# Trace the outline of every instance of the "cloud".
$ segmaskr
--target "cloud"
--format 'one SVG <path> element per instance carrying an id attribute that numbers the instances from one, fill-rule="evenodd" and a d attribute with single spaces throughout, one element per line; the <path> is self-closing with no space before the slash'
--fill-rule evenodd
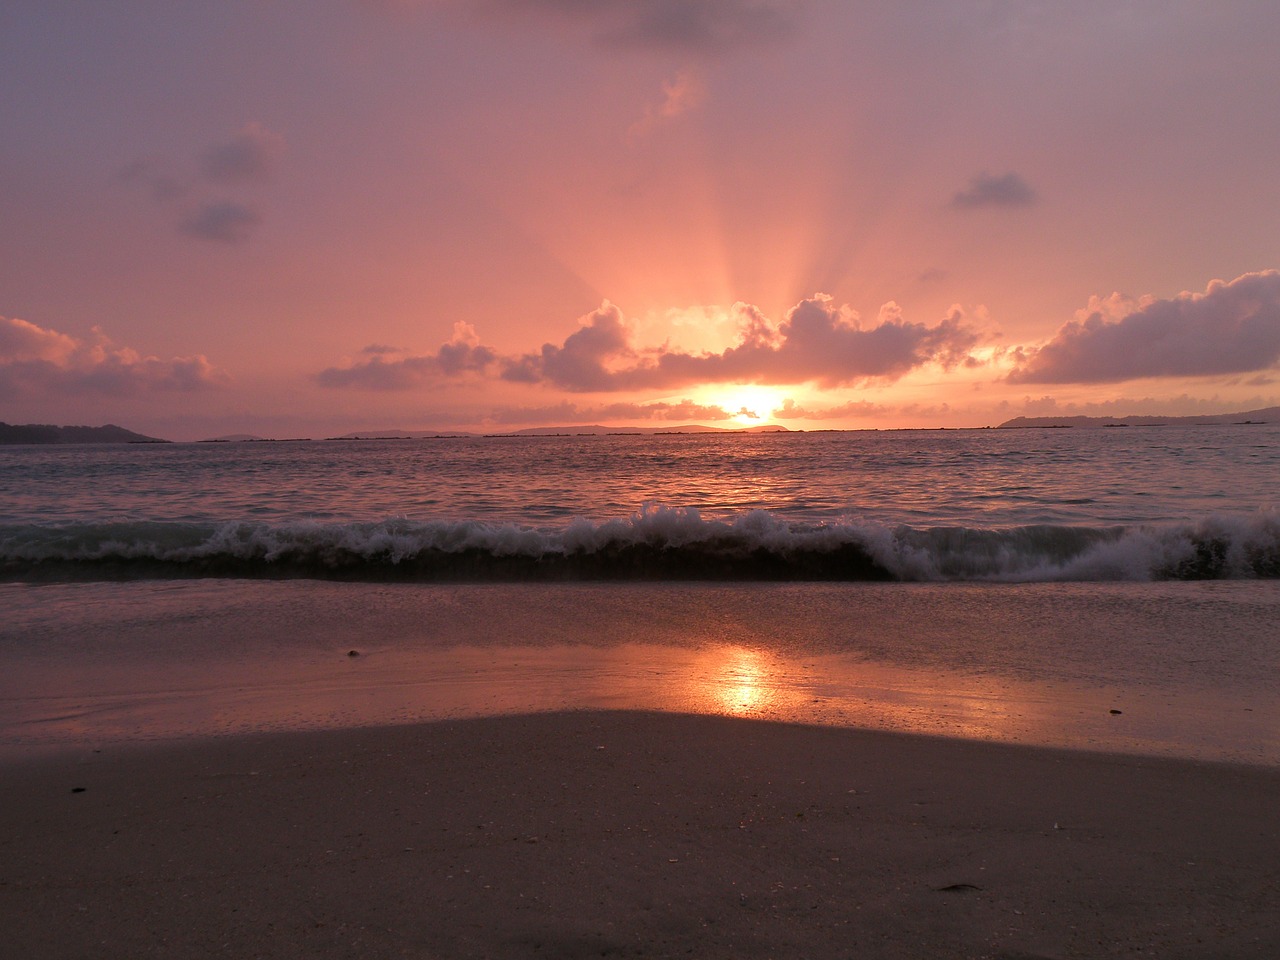
<path id="1" fill-rule="evenodd" d="M 966 189 L 953 194 L 952 207 L 964 209 L 988 207 L 1023 207 L 1033 205 L 1037 199 L 1036 191 L 1016 172 L 1009 172 L 1002 175 L 994 175 L 984 172 L 972 177 Z"/>
<path id="2" fill-rule="evenodd" d="M 192 236 L 201 239 L 232 244 L 244 243 L 262 222 L 262 217 L 253 207 L 229 200 L 208 202 L 191 213 L 180 222 L 180 230 Z"/>
<path id="3" fill-rule="evenodd" d="M 15 318 L 0 317 L 0 396 L 7 397 L 45 393 L 86 393 L 113 396 L 129 396 L 148 391 L 190 391 L 217 385 L 226 381 L 226 376 L 214 368 L 203 355 L 166 359 L 142 355 L 133 349 L 115 346 L 100 330 L 94 330 L 94 339 L 86 341 Z"/>
<path id="4" fill-rule="evenodd" d="M 821 294 L 796 304 L 776 327 L 753 305 L 738 303 L 730 311 L 738 325 L 738 343 L 720 352 L 689 353 L 666 345 L 644 350 L 633 344 L 633 328 L 617 306 L 608 301 L 580 319 L 580 327 L 560 344 L 544 343 L 538 352 L 505 357 L 480 344 L 473 327 L 455 323 L 455 337 L 433 354 L 389 359 L 383 347 L 365 349 L 366 359 L 321 371 L 315 379 L 324 386 L 401 391 L 459 375 L 496 376 L 508 382 L 547 385 L 582 393 L 650 389 L 676 389 L 703 383 L 817 384 L 832 387 L 873 380 L 894 381 L 917 367 L 932 363 L 947 368 L 974 362 L 969 351 L 982 340 L 957 307 L 935 325 L 907 322 L 894 302 L 882 307 L 876 324 L 863 328 L 856 313 Z"/>
<path id="5" fill-rule="evenodd" d="M 257 122 L 249 122 L 228 140 L 209 147 L 201 158 L 201 170 L 205 177 L 217 183 L 232 184 L 269 180 L 285 148 L 284 138 Z"/>
<path id="6" fill-rule="evenodd" d="M 430 355 L 394 357 L 401 352 L 377 343 L 365 348 L 361 360 L 321 371 L 314 377 L 322 386 L 401 391 L 464 375 L 495 376 L 507 382 L 546 385 L 581 393 L 650 389 L 676 389 L 704 383 L 816 384 L 832 387 L 873 380 L 892 381 L 927 363 L 949 368 L 977 363 L 970 352 L 983 339 L 957 307 L 933 326 L 905 321 L 896 302 L 883 305 L 875 324 L 863 328 L 855 312 L 820 294 L 798 303 L 776 327 L 756 306 L 737 302 L 730 312 L 738 327 L 737 344 L 720 352 L 691 353 L 665 345 L 642 349 L 633 343 L 633 326 L 615 304 L 608 301 L 580 319 L 580 327 L 558 344 L 545 342 L 537 352 L 505 357 L 482 345 L 470 324 L 456 323 L 453 338 Z"/>
<path id="7" fill-rule="evenodd" d="M 179 214 L 176 227 L 183 233 L 201 239 L 230 244 L 246 242 L 262 222 L 262 215 L 256 207 L 238 199 L 214 198 L 200 180 L 232 188 L 244 188 L 270 179 L 285 148 L 284 138 L 257 122 L 249 122 L 226 141 L 211 145 L 199 159 L 199 176 L 189 175 L 183 179 L 155 167 L 151 161 L 137 161 L 125 167 L 117 177 L 123 182 L 142 186 L 157 204 Z"/>
<path id="8" fill-rule="evenodd" d="M 468 323 L 458 322 L 454 324 L 454 336 L 433 354 L 389 359 L 383 358 L 401 352 L 375 343 L 360 351 L 369 358 L 344 367 L 331 367 L 317 373 L 314 378 L 321 386 L 335 388 L 352 387 L 364 389 L 389 391 L 411 389 L 440 379 L 456 377 L 469 373 L 483 373 L 499 360 L 493 351 L 481 345 L 473 327 Z"/>
<path id="9" fill-rule="evenodd" d="M 724 382 L 782 384 L 814 382 L 829 388 L 872 379 L 895 380 L 917 367 L 933 362 L 948 368 L 964 361 L 980 339 L 957 309 L 933 327 L 901 320 L 896 304 L 886 304 L 876 325 L 863 329 L 854 312 L 821 294 L 792 307 L 776 330 L 756 307 L 739 303 L 733 308 L 739 320 L 739 343 L 719 353 L 692 354 L 666 348 L 641 352 L 631 345 L 629 327 L 617 307 L 607 302 L 583 319 L 583 326 L 560 345 L 544 344 L 539 353 L 504 361 L 502 378 L 518 382 L 544 382 L 575 392 L 678 387 L 701 383 Z"/>
<path id="10" fill-rule="evenodd" d="M 121 182 L 142 185 L 154 201 L 161 204 L 181 200 L 189 191 L 190 187 L 168 173 L 154 168 L 153 164 L 147 161 L 140 160 L 129 164 L 119 171 L 118 178 Z"/>
<path id="11" fill-rule="evenodd" d="M 629 330 L 621 312 L 614 304 L 605 301 L 600 308 L 585 317 L 583 326 L 567 338 L 562 345 L 545 344 L 539 353 L 504 362 L 503 379 L 527 383 L 550 382 L 569 389 L 587 392 L 620 389 L 613 381 L 626 373 L 616 373 L 607 365 L 618 360 L 632 362 L 631 371 L 637 370 L 638 355 L 630 346 Z"/>
<path id="12" fill-rule="evenodd" d="M 1121 295 L 1092 299 L 1088 307 L 1060 329 L 1052 340 L 1040 347 L 1013 353 L 1019 365 L 1007 378 L 1014 383 L 1103 383 L 1158 376 L 1207 376 L 1265 371 L 1280 363 L 1280 271 L 1245 274 L 1228 283 L 1214 279 L 1203 293 L 1184 292 L 1171 299 L 1144 298 L 1136 301 Z"/>
<path id="13" fill-rule="evenodd" d="M 22 319 L 0 317 L 0 364 L 43 362 L 62 365 L 74 354 L 79 344 L 74 338 L 50 329 L 45 329 Z"/>
<path id="14" fill-rule="evenodd" d="M 648 49 L 694 54 L 709 54 L 773 41 L 791 34 L 797 22 L 796 0 L 489 0 L 483 9 L 514 15 L 538 15 L 584 24 L 597 42 L 613 47 Z"/>
<path id="15" fill-rule="evenodd" d="M 646 134 L 657 125 L 674 119 L 701 105 L 705 98 L 705 88 L 697 75 L 687 70 L 677 74 L 675 78 L 662 84 L 663 101 L 646 109 L 644 115 L 631 126 L 629 133 L 632 137 L 638 137 Z"/>
<path id="16" fill-rule="evenodd" d="M 888 416 L 895 412 L 889 407 L 867 401 L 851 401 L 835 406 L 823 408 L 808 408 L 798 405 L 791 399 L 787 397 L 779 407 L 771 412 L 772 419 L 793 419 L 816 420 L 843 419 L 859 417 L 864 418 L 875 418 Z"/>

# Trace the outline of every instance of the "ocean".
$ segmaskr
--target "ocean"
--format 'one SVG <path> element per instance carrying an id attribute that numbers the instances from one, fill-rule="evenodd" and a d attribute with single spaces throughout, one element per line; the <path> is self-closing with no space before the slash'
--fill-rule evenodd
<path id="1" fill-rule="evenodd" d="M 494 437 L 138 445 L 0 447 L 0 747 L 27 750 L 279 729 L 378 724 L 536 710 L 615 707 L 706 712 L 1084 748 L 1278 764 L 1280 751 L 1280 425 L 1076 429 Z"/>

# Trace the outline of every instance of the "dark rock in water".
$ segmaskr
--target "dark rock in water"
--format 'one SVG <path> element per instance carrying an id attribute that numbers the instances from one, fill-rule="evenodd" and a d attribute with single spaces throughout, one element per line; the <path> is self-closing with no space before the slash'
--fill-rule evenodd
<path id="1" fill-rule="evenodd" d="M 967 883 L 954 883 L 939 888 L 935 888 L 937 892 L 954 892 L 959 893 L 977 891 L 983 890 L 979 886 Z"/>
<path id="2" fill-rule="evenodd" d="M 1112 709 L 1108 712 L 1112 715 L 1121 715 L 1122 711 L 1118 709 Z"/>
<path id="3" fill-rule="evenodd" d="M 353 649 L 348 651 L 347 656 L 352 658 L 360 656 L 359 651 Z"/>
<path id="4" fill-rule="evenodd" d="M 81 793 L 86 792 L 87 788 L 81 787 L 73 787 L 71 791 L 73 793 Z"/>

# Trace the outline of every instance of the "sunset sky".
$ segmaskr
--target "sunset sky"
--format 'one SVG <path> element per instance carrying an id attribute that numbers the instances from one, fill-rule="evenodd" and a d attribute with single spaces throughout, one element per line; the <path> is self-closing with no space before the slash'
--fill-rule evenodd
<path id="1" fill-rule="evenodd" d="M 1280 403 L 1280 4 L 1264 2 L 945 0 L 894 3 L 853 0 L 159 0 L 7 0 L 0 8 L 0 421 L 120 425 L 179 441 L 223 435 L 324 436 L 362 429 L 506 430 L 543 425 L 780 424 L 792 429 L 990 425 L 1017 415 L 1231 412 Z"/>

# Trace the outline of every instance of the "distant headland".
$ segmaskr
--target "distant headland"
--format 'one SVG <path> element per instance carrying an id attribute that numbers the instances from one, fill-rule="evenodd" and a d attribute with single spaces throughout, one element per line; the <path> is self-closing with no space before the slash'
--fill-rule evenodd
<path id="1" fill-rule="evenodd" d="M 11 425 L 0 421 L 0 444 L 68 444 L 91 443 L 166 443 L 170 441 L 143 435 L 112 424 L 97 427 L 83 426 L 61 426 L 41 424 Z"/>
<path id="2" fill-rule="evenodd" d="M 1253 424 L 1272 423 L 1280 421 L 1280 405 L 1256 410 L 1230 414 L 1171 417 L 1165 416 L 1097 417 L 1081 416 L 1017 417 L 999 424 L 999 429 L 1080 427 L 1087 428 L 1136 426 Z"/>

